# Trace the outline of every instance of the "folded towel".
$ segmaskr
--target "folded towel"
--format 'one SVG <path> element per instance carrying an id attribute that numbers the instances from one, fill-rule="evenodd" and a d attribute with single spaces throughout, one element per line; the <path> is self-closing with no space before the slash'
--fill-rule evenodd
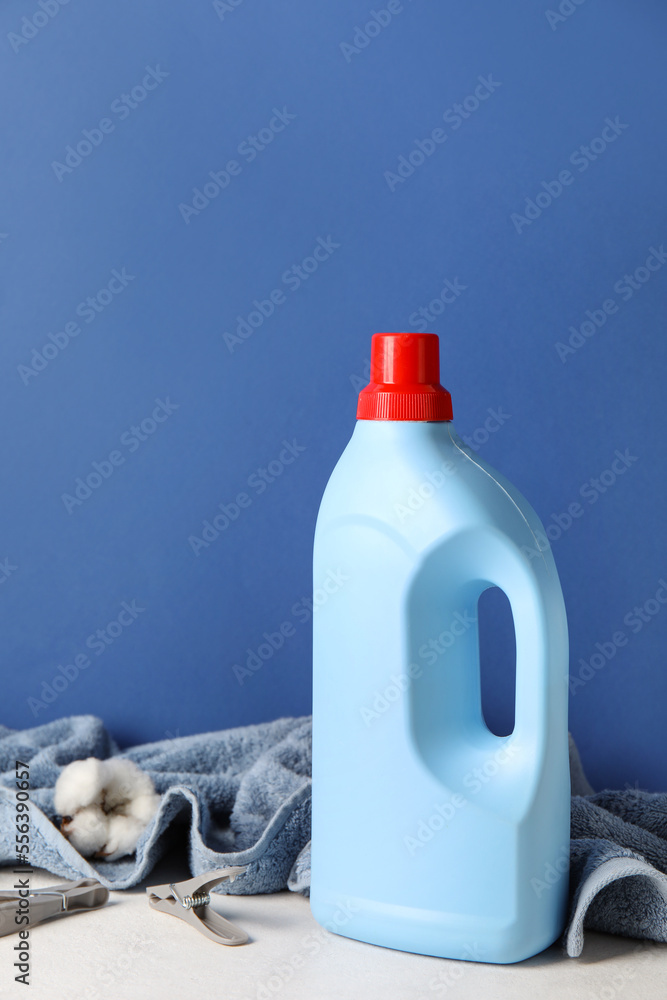
<path id="1" fill-rule="evenodd" d="M 582 771 L 576 746 L 570 737 L 570 765 L 572 786 L 570 860 L 570 909 L 567 927 L 562 942 L 569 957 L 578 957 L 583 950 L 584 928 L 636 938 L 667 942 L 667 793 L 650 793 L 636 789 L 610 790 L 593 793 Z"/>
<path id="2" fill-rule="evenodd" d="M 29 763 L 32 809 L 31 863 L 68 878 L 93 877 L 112 890 L 131 887 L 146 877 L 167 848 L 186 840 L 192 875 L 229 865 L 248 865 L 247 873 L 220 891 L 242 894 L 272 892 L 286 887 L 307 895 L 310 881 L 310 807 L 311 717 L 278 719 L 274 722 L 146 744 L 120 752 L 99 719 L 88 715 L 61 719 L 23 732 L 0 726 L 0 864 L 15 863 L 15 759 Z M 570 738 L 572 809 L 570 856 L 570 912 L 561 945 L 571 958 L 582 953 L 585 928 L 667 943 L 667 793 L 647 793 L 636 789 L 594 792 L 585 776 L 574 741 Z M 54 825 L 53 789 L 61 769 L 72 760 L 93 756 L 103 758 L 114 755 L 130 758 L 151 775 L 157 791 L 163 794 L 158 813 L 142 836 L 135 855 L 115 862 L 83 859 Z"/>

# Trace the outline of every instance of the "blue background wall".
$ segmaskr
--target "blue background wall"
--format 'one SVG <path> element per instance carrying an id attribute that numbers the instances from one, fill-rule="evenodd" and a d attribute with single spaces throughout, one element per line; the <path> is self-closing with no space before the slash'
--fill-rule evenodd
<path id="1" fill-rule="evenodd" d="M 74 2 L 4 0 L 0 14 L 2 165 L 0 236 L 2 284 L 0 603 L 3 667 L 3 722 L 19 728 L 71 713 L 96 712 L 124 744 L 310 711 L 310 557 L 315 513 L 326 479 L 352 431 L 356 391 L 365 381 L 373 331 L 424 328 L 440 333 L 444 382 L 453 394 L 456 426 L 528 496 L 549 529 L 569 612 L 572 654 L 571 725 L 594 785 L 667 787 L 665 736 L 667 606 L 654 597 L 667 573 L 664 530 L 665 348 L 662 317 L 667 297 L 667 265 L 632 274 L 666 242 L 664 61 L 667 10 L 647 0 L 590 0 L 547 7 L 545 2 L 396 2 L 362 36 L 372 5 L 352 0 L 334 3 Z M 233 669 L 286 621 L 288 637 L 255 674 L 240 684 Z M 241 492 L 236 518 L 203 546 L 192 539 Z M 422 323 L 417 311 L 439 297 L 447 278 L 460 292 Z M 594 317 L 569 354 L 560 349 L 590 310 Z M 275 290 L 273 314 L 238 325 Z M 489 407 L 507 415 L 498 431 L 484 432 Z M 319 245 L 317 270 L 293 271 Z M 75 487 L 96 469 L 95 488 Z M 502 643 L 484 643 L 501 664 Z M 610 472 L 617 450 L 629 457 Z"/>

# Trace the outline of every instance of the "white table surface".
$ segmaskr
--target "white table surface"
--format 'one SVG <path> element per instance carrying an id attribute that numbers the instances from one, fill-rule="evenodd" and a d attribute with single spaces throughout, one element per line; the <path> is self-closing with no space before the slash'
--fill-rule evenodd
<path id="1" fill-rule="evenodd" d="M 313 920 L 307 899 L 287 891 L 271 895 L 212 897 L 217 910 L 250 933 L 251 942 L 238 948 L 216 945 L 173 916 L 150 910 L 144 887 L 112 893 L 108 904 L 100 910 L 59 918 L 35 927 L 30 934 L 31 990 L 13 981 L 17 934 L 0 938 L 0 997 L 63 1000 L 174 1000 L 193 997 L 232 1000 L 414 1000 L 445 997 L 457 1000 L 564 1000 L 667 1000 L 667 945 L 588 932 L 582 958 L 567 959 L 557 945 L 522 963 L 506 966 L 450 961 L 398 952 L 354 941 L 325 931 Z M 173 859 L 166 859 L 150 874 L 148 885 L 189 878 L 188 870 Z M 33 888 L 64 880 L 37 870 L 30 880 Z M 0 868 L 0 890 L 12 887 L 15 878 L 10 868 Z"/>

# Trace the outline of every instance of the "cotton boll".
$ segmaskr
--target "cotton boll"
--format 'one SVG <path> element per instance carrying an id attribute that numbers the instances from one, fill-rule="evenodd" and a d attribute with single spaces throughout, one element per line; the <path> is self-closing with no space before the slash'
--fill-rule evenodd
<path id="1" fill-rule="evenodd" d="M 137 844 L 146 824 L 133 817 L 120 814 L 110 814 L 108 818 L 108 827 L 106 841 L 101 852 L 108 860 L 113 860 L 134 852 Z"/>
<path id="2" fill-rule="evenodd" d="M 105 810 L 110 811 L 122 809 L 138 795 L 154 793 L 151 777 L 144 772 L 131 760 L 111 758 L 103 762 L 105 767 L 104 784 L 105 788 L 104 797 Z"/>
<path id="3" fill-rule="evenodd" d="M 128 810 L 130 815 L 144 824 L 147 825 L 153 817 L 157 810 L 160 800 L 160 795 L 152 791 L 150 794 L 142 794 L 133 799 L 129 804 Z"/>
<path id="4" fill-rule="evenodd" d="M 102 850 L 107 842 L 109 833 L 109 820 L 99 804 L 93 804 L 74 811 L 74 815 L 65 817 L 61 826 L 61 831 L 83 857 L 89 857 Z"/>
<path id="5" fill-rule="evenodd" d="M 158 809 L 161 797 L 155 792 L 151 777 L 128 759 L 111 758 L 101 761 L 90 757 L 86 761 L 75 761 L 63 769 L 54 790 L 54 806 L 62 818 L 61 831 L 84 857 L 94 855 L 114 860 L 135 851 L 139 838 Z"/>
<path id="6" fill-rule="evenodd" d="M 96 802 L 100 802 L 105 774 L 102 761 L 91 757 L 85 760 L 77 760 L 67 765 L 61 773 L 56 783 L 54 791 L 54 805 L 58 814 L 62 816 L 72 816 L 77 810 Z"/>

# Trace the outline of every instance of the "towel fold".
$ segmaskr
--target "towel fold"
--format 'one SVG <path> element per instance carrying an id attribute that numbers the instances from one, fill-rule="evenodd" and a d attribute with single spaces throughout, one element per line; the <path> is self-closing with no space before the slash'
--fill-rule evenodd
<path id="1" fill-rule="evenodd" d="M 287 888 L 307 895 L 310 881 L 311 718 L 282 718 L 268 723 L 155 742 L 120 751 L 98 718 L 78 715 L 19 732 L 0 726 L 0 864 L 15 863 L 15 760 L 29 764 L 32 819 L 30 862 L 66 878 L 93 877 L 110 889 L 125 889 L 142 881 L 169 847 L 180 844 L 187 850 L 192 875 L 229 865 L 249 865 L 246 874 L 219 891 L 244 894 L 271 892 Z M 594 792 L 584 774 L 575 743 L 570 736 L 570 766 L 572 793 L 570 860 L 570 912 L 561 945 L 571 958 L 582 954 L 585 928 L 667 943 L 667 794 L 630 790 Z M 103 758 L 114 755 L 129 758 L 150 774 L 162 798 L 158 812 L 140 840 L 135 855 L 115 861 L 84 860 L 54 825 L 53 789 L 61 769 L 72 760 L 93 756 Z"/>

